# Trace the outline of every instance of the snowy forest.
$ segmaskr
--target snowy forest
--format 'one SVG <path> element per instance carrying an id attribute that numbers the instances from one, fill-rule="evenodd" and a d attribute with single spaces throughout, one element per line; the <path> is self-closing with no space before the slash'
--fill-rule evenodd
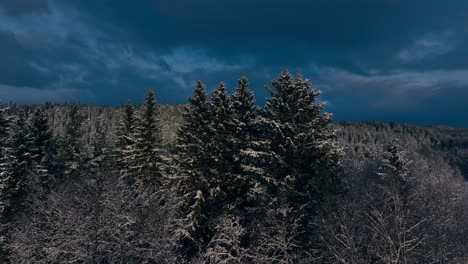
<path id="1" fill-rule="evenodd" d="M 239 79 L 237 87 L 228 88 L 222 83 L 211 92 L 199 81 L 186 105 L 164 105 L 157 102 L 157 89 L 148 91 L 138 103 L 127 103 L 121 107 L 83 105 L 78 103 L 30 105 L 4 104 L 0 108 L 0 263 L 284 263 L 403 264 L 418 263 L 468 263 L 468 198 L 466 181 L 468 177 L 468 129 L 420 126 L 372 121 L 350 122 L 333 122 L 332 115 L 324 111 L 319 90 L 314 89 L 308 79 L 284 71 L 267 87 L 268 97 L 264 106 L 257 105 L 246 77 Z"/>

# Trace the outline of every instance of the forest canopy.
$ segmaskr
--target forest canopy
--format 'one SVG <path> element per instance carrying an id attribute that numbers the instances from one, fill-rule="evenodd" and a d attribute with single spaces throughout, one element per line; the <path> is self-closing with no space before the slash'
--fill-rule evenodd
<path id="1" fill-rule="evenodd" d="M 246 77 L 240 78 L 236 87 L 230 88 L 221 83 L 209 92 L 201 81 L 197 82 L 186 105 L 164 105 L 157 102 L 157 90 L 148 90 L 141 104 L 126 103 L 121 107 L 88 106 L 74 102 L 66 104 L 18 105 L 12 104 L 0 106 L 0 263 L 354 263 L 466 263 L 468 255 L 468 200 L 465 180 L 468 176 L 468 130 L 444 127 L 422 127 L 404 124 L 371 121 L 334 123 L 320 101 L 320 91 L 312 87 L 309 79 L 284 71 L 266 89 L 268 93 L 265 106 L 258 106 Z"/>

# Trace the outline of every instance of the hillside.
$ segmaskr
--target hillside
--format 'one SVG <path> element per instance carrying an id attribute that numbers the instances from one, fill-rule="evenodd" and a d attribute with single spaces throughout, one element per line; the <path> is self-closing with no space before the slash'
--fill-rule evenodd
<path id="1" fill-rule="evenodd" d="M 264 108 L 256 107 L 245 79 L 232 95 L 228 95 L 223 85 L 219 86 L 208 100 L 202 84 L 198 84 L 188 105 L 157 105 L 150 90 L 143 104 L 118 107 L 81 105 L 74 103 L 63 105 L 12 105 L 0 108 L 0 261 L 6 263 L 304 263 L 464 263 L 468 250 L 468 198 L 466 190 L 468 175 L 468 130 L 448 127 L 424 127 L 405 124 L 370 121 L 333 123 L 330 117 L 315 100 L 319 94 L 310 90 L 306 80 L 296 79 L 296 86 L 286 85 L 291 80 L 286 72 Z M 299 86 L 297 90 L 287 90 Z"/>
<path id="2" fill-rule="evenodd" d="M 439 126 L 421 126 L 391 122 L 383 122 L 368 120 L 356 122 L 338 122 L 334 123 L 340 145 L 346 150 L 346 154 L 353 158 L 375 158 L 381 156 L 385 146 L 397 139 L 407 152 L 420 155 L 427 158 L 436 155 L 440 155 L 452 165 L 455 169 L 459 169 L 468 180 L 468 129 Z M 87 106 L 83 105 L 82 110 L 87 119 L 83 126 L 84 136 L 84 141 L 90 143 L 94 135 L 97 120 L 106 120 L 105 124 L 108 129 L 110 140 L 114 139 L 118 128 L 122 107 Z M 158 108 L 163 142 L 169 150 L 174 147 L 176 140 L 176 133 L 183 121 L 184 105 L 172 105 L 160 104 Z M 63 134 L 66 116 L 66 105 L 48 105 L 47 112 L 51 128 L 57 136 Z M 35 106 L 23 106 L 9 109 L 13 112 L 22 109 L 32 112 Z"/>

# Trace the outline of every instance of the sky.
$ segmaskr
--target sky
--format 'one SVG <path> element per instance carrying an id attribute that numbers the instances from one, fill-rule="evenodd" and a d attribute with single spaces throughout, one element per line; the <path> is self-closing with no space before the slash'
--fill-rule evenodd
<path id="1" fill-rule="evenodd" d="M 468 126 L 468 0 L 287 0 L 179 0 L 175 1 L 159 0 L 0 0 L 0 102 L 14 101 L 20 103 L 62 102 L 76 100 L 88 104 L 120 105 L 129 100 L 135 103 L 141 102 L 147 88 L 154 89 L 159 103 L 184 104 L 197 80 L 201 80 L 211 92 L 222 80 L 231 91 L 241 76 L 247 76 L 259 105 L 264 105 L 266 94 L 265 87 L 285 69 L 310 79 L 313 87 L 322 91 L 320 100 L 326 103 L 326 111 L 333 113 L 335 120 L 354 120 L 371 119 L 429 125 Z"/>

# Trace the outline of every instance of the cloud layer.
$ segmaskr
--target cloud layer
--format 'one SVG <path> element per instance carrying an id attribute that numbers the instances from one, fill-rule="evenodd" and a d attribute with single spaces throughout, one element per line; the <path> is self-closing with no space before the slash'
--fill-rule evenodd
<path id="1" fill-rule="evenodd" d="M 466 29 L 468 1 L 455 0 L 448 4 L 437 0 L 415 1 L 391 0 L 320 0 L 316 1 L 296 0 L 287 2 L 272 0 L 249 1 L 245 0 L 230 1 L 201 0 L 163 1 L 155 0 L 135 1 L 1 0 L 0 6 L 0 101 L 14 100 L 22 103 L 52 101 L 79 100 L 86 103 L 105 104 L 121 104 L 128 99 L 139 103 L 145 90 L 150 87 L 156 90 L 159 101 L 166 103 L 185 103 L 195 81 L 201 79 L 210 90 L 223 80 L 232 89 L 240 75 L 247 75 L 261 105 L 265 94 L 263 85 L 268 84 L 282 69 L 287 68 L 311 78 L 314 86 L 323 90 L 323 100 L 328 102 L 327 110 L 334 112 L 337 119 L 368 119 L 394 120 L 427 124 L 443 124 L 468 127 L 467 106 L 464 99 L 468 97 L 468 33 Z"/>

